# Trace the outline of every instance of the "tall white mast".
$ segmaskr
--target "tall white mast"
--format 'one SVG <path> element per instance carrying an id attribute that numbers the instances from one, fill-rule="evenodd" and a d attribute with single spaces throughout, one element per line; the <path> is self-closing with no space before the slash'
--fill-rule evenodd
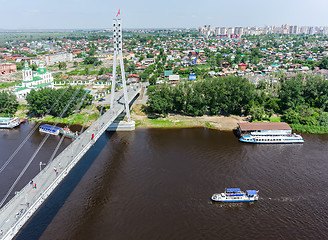
<path id="1" fill-rule="evenodd" d="M 125 108 L 128 123 L 129 122 L 131 121 L 129 107 L 129 103 L 128 99 L 126 82 L 125 75 L 123 56 L 122 49 L 122 28 L 121 19 L 117 18 L 113 20 L 113 27 L 114 49 L 113 70 L 112 82 L 110 107 L 113 108 L 114 104 L 115 87 L 116 83 L 116 73 L 117 61 L 117 57 L 119 57 L 120 61 L 121 74 L 122 78 L 123 89 Z"/>

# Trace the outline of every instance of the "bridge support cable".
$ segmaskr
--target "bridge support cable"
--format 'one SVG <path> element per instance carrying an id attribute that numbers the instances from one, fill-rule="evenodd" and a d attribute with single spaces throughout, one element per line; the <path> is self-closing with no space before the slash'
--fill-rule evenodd
<path id="1" fill-rule="evenodd" d="M 6 221 L 0 221 L 0 226 L 4 232 L 3 239 L 12 239 L 17 234 L 27 221 L 28 221 L 55 189 L 69 173 L 74 166 L 78 163 L 83 156 L 94 144 L 102 134 L 124 109 L 123 104 L 115 104 L 115 107 L 114 111 L 108 111 L 103 115 L 94 123 L 90 126 L 88 130 L 83 133 L 80 138 L 73 142 L 48 165 L 34 179 L 38 184 L 38 190 L 31 190 L 28 182 L 23 189 L 16 195 L 4 206 L 0 210 L 0 219 L 6 219 Z M 16 216 L 17 209 L 20 209 L 22 204 L 22 196 L 28 196 L 25 201 L 28 201 L 30 206 L 27 211 L 23 212 L 22 215 Z M 56 164 L 63 161 L 63 169 L 59 174 L 54 176 L 52 168 Z M 134 92 L 129 91 L 129 99 L 134 99 L 140 90 L 139 89 Z M 95 134 L 93 139 L 90 139 L 91 133 Z M 102 126 L 99 131 L 98 126 Z"/>
<path id="2" fill-rule="evenodd" d="M 80 134 L 82 134 L 87 123 L 89 119 L 93 106 L 91 104 L 90 111 L 89 109 L 88 114 L 86 120 L 83 124 L 81 129 Z"/>
<path id="3" fill-rule="evenodd" d="M 2 199 L 0 203 L 0 207 L 2 206 L 12 191 L 26 171 L 44 144 L 50 135 L 51 134 L 46 134 L 42 141 L 39 145 L 37 149 L 27 163 L 21 172 L 12 185 L 3 199 Z M 56 126 L 74 99 L 81 88 L 78 88 L 75 92 L 71 98 L 68 103 L 62 111 L 59 118 L 53 126 Z"/>
<path id="4" fill-rule="evenodd" d="M 37 123 L 34 127 L 29 133 L 19 146 L 17 148 L 14 152 L 3 165 L 0 169 L 0 175 L 3 171 L 12 160 L 25 144 L 36 130 L 38 129 L 42 122 L 39 123 Z M 67 92 L 68 88 L 66 88 L 56 101 L 44 115 L 44 116 L 50 113 L 54 107 L 55 107 L 66 92 Z"/>
<path id="5" fill-rule="evenodd" d="M 77 113 L 80 109 L 87 94 L 88 94 L 86 91 L 80 102 L 78 106 L 75 111 L 76 111 L 67 127 L 69 128 L 72 124 L 75 118 Z M 48 163 L 52 161 L 54 158 L 57 152 L 65 137 L 63 134 L 53 153 L 48 162 Z"/>
<path id="6" fill-rule="evenodd" d="M 120 61 L 122 77 L 123 91 L 124 97 L 125 109 L 128 123 L 129 122 L 131 122 L 130 112 L 129 105 L 127 90 L 125 75 L 124 64 L 123 59 L 123 55 L 121 50 L 119 53 L 120 57 Z M 122 48 L 122 44 L 121 42 L 121 46 Z"/>

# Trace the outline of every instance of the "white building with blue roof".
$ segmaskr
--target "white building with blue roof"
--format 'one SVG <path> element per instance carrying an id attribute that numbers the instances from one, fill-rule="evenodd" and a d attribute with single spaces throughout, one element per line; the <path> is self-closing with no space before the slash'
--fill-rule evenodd
<path id="1" fill-rule="evenodd" d="M 19 98 L 25 98 L 28 93 L 33 89 L 38 90 L 48 87 L 53 88 L 54 84 L 53 77 L 50 71 L 46 70 L 42 61 L 39 64 L 37 71 L 33 72 L 31 68 L 28 65 L 28 63 L 25 63 L 25 66 L 22 71 L 23 76 L 23 80 L 21 84 L 15 86 L 15 88 L 12 92 Z"/>

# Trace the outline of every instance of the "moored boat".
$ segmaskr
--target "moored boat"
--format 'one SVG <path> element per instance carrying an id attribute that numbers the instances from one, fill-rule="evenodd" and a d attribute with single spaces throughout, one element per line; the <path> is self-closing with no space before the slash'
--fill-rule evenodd
<path id="1" fill-rule="evenodd" d="M 12 118 L 0 118 L 0 128 L 13 128 L 20 125 L 21 121 L 20 118 L 16 117 Z"/>
<path id="2" fill-rule="evenodd" d="M 76 131 L 75 133 L 71 131 L 68 127 L 66 127 L 62 129 L 61 128 L 60 132 L 62 135 L 68 138 L 76 138 L 78 137 L 78 133 Z"/>
<path id="3" fill-rule="evenodd" d="M 241 191 L 240 188 L 226 188 L 224 193 L 216 193 L 212 195 L 211 199 L 212 201 L 221 202 L 252 202 L 257 201 L 259 197 L 258 192 L 260 191 L 254 190 L 246 190 L 246 192 Z"/>
<path id="4" fill-rule="evenodd" d="M 39 129 L 40 132 L 46 133 L 54 135 L 58 135 L 59 134 L 61 129 L 63 128 L 55 126 L 53 126 L 48 124 L 44 124 L 40 126 Z"/>
<path id="5" fill-rule="evenodd" d="M 239 139 L 241 142 L 252 143 L 304 143 L 304 141 L 301 135 L 293 134 L 287 134 L 273 133 L 275 132 L 267 133 L 253 132 L 249 135 L 244 135 Z"/>
<path id="6" fill-rule="evenodd" d="M 292 133 L 292 128 L 286 123 L 282 122 L 274 123 L 261 122 L 259 123 L 238 123 L 239 127 L 238 128 L 238 132 L 240 136 L 239 141 L 247 143 L 303 143 L 304 141 L 301 135 L 297 135 L 296 133 Z"/>

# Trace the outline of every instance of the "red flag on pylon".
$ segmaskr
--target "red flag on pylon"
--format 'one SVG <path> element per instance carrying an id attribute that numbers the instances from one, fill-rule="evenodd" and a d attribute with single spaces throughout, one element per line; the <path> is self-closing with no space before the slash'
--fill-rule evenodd
<path id="1" fill-rule="evenodd" d="M 120 8 L 116 16 L 117 18 L 120 14 Z"/>

